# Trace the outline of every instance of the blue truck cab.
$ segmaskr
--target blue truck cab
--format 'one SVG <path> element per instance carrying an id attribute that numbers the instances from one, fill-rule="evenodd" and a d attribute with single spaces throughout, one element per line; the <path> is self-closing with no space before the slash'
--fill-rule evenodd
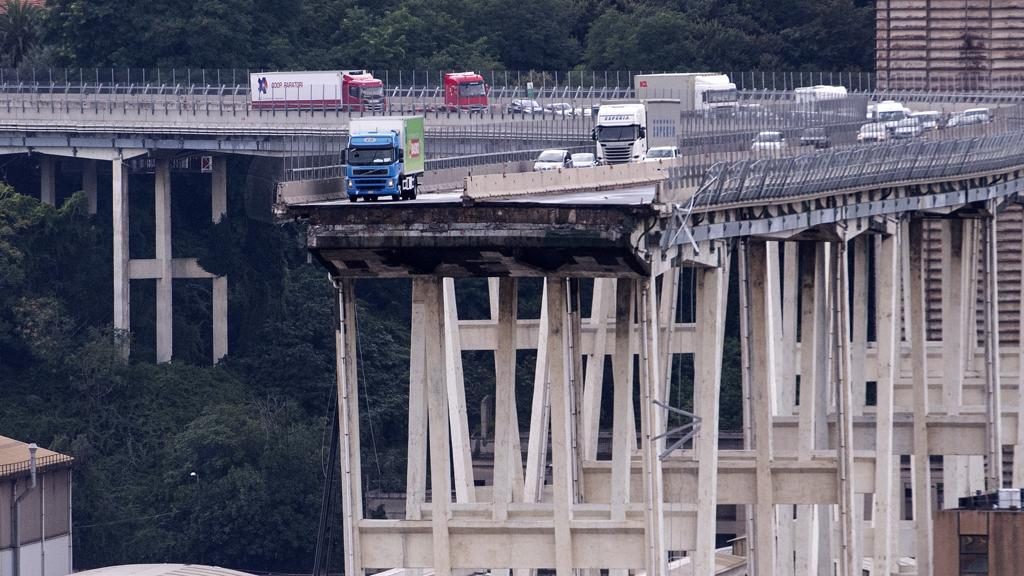
<path id="1" fill-rule="evenodd" d="M 394 200 L 416 199 L 419 177 L 423 173 L 422 118 L 379 118 L 353 119 L 346 156 L 345 189 L 350 200 L 355 201 L 360 197 L 374 201 L 383 196 L 389 196 Z"/>

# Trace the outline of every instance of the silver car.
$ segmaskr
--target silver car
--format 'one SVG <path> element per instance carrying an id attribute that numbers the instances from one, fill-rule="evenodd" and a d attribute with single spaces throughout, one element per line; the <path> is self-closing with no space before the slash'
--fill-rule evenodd
<path id="1" fill-rule="evenodd" d="M 594 167 L 598 165 L 596 159 L 595 154 L 591 153 L 573 153 L 570 162 L 572 168 Z"/>

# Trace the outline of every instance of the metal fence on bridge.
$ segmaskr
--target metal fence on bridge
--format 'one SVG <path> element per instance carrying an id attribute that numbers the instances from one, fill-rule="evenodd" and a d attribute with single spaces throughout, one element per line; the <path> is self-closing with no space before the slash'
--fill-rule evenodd
<path id="1" fill-rule="evenodd" d="M 0 93 L 170 94 L 211 95 L 222 94 L 247 95 L 249 91 L 249 73 L 268 71 L 261 68 L 228 68 L 222 69 L 176 68 L 0 68 Z M 975 75 L 959 74 L 954 78 L 926 79 L 919 74 L 890 72 L 880 81 L 875 72 L 855 71 L 733 71 L 719 71 L 728 75 L 740 91 L 790 91 L 798 87 L 820 85 L 844 86 L 849 91 L 861 93 L 884 91 L 897 86 L 925 86 L 928 93 L 973 93 L 983 85 L 999 92 L 1021 92 L 1024 88 L 1024 76 L 980 71 Z M 481 74 L 491 89 L 491 96 L 499 99 L 518 98 L 597 100 L 633 97 L 633 83 L 635 75 L 670 72 L 665 70 L 481 70 Z M 387 95 L 418 100 L 441 99 L 445 70 L 394 70 L 376 69 L 368 71 L 383 82 Z"/>
<path id="2" fill-rule="evenodd" d="M 693 197 L 691 205 L 697 207 L 796 199 L 839 190 L 980 174 L 1024 165 L 1024 132 L 1015 132 L 945 140 L 919 140 L 890 145 L 876 145 L 783 159 L 761 159 L 715 165 L 706 174 L 703 183 Z"/>

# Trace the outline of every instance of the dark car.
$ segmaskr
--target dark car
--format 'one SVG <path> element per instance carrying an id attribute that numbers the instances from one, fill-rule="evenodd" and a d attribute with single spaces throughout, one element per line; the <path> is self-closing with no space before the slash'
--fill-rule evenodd
<path id="1" fill-rule="evenodd" d="M 799 146 L 814 146 L 814 148 L 819 149 L 829 148 L 831 146 L 831 142 L 824 128 L 808 128 L 803 130 L 799 139 Z"/>
<path id="2" fill-rule="evenodd" d="M 507 108 L 507 112 L 510 114 L 539 114 L 544 111 L 543 107 L 535 100 L 523 99 L 513 99 Z"/>

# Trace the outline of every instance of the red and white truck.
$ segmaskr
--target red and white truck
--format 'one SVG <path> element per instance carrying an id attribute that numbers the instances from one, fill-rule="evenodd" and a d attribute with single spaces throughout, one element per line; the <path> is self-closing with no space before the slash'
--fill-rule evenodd
<path id="1" fill-rule="evenodd" d="M 383 82 L 364 70 L 263 72 L 250 74 L 250 102 L 253 109 L 337 108 L 346 110 L 372 112 L 382 112 L 386 110 Z"/>
<path id="2" fill-rule="evenodd" d="M 473 72 L 454 72 L 445 74 L 443 79 L 444 89 L 444 108 L 448 110 L 459 111 L 482 112 L 488 108 L 488 89 L 481 74 Z"/>

